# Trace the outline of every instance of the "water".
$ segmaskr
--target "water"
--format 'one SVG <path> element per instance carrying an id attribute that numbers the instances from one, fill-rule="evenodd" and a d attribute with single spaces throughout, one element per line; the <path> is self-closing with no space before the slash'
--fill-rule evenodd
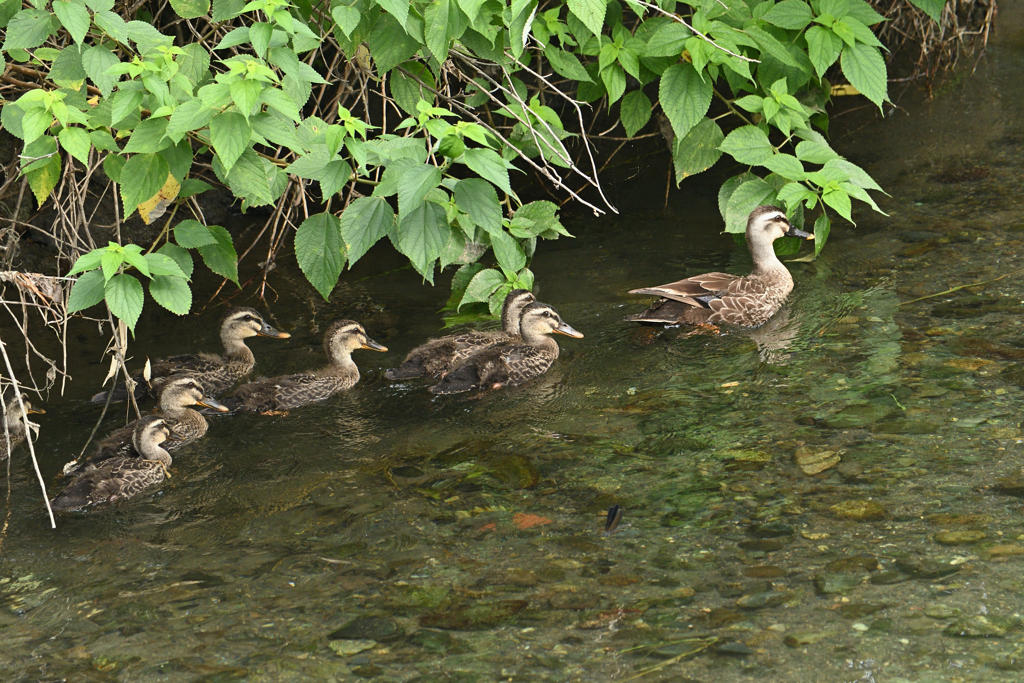
<path id="1" fill-rule="evenodd" d="M 543 245 L 535 263 L 541 297 L 587 338 L 560 340 L 562 355 L 549 373 L 529 386 L 479 397 L 431 397 L 422 383 L 391 384 L 382 377 L 415 344 L 437 331 L 446 288 L 422 286 L 412 271 L 382 275 L 401 264 L 384 251 L 346 276 L 329 303 L 320 301 L 283 262 L 270 315 L 293 339 L 252 341 L 261 373 L 276 374 L 320 365 L 322 331 L 335 318 L 355 318 L 389 353 L 356 352 L 364 381 L 328 403 L 277 417 L 242 415 L 214 420 L 207 438 L 176 453 L 172 479 L 136 500 L 62 517 L 51 532 L 22 449 L 12 468 L 0 573 L 1 673 L 10 681 L 625 681 L 637 676 L 654 681 L 1017 681 L 1024 666 L 1020 564 L 1024 546 L 1021 326 L 1024 292 L 1018 273 L 981 287 L 900 305 L 960 284 L 993 280 L 1018 269 L 1024 229 L 1018 197 L 1024 139 L 1020 54 L 1003 47 L 970 79 L 923 103 L 908 94 L 903 111 L 879 123 L 835 124 L 857 130 L 836 144 L 890 190 L 889 219 L 866 217 L 858 229 L 837 228 L 822 259 L 789 265 L 798 285 L 785 316 L 757 334 L 681 337 L 678 331 L 648 336 L 620 320 L 647 303 L 625 291 L 711 270 L 744 271 L 750 258 L 719 233 L 713 177 L 677 194 L 663 214 L 660 195 L 636 207 L 636 187 L 663 188 L 659 167 L 611 187 L 624 217 L 566 219 L 577 239 Z M 76 325 L 70 334 L 73 384 L 47 403 L 38 450 L 52 494 L 61 465 L 80 450 L 99 413 L 87 400 L 104 375 L 103 339 L 91 325 Z M 156 356 L 217 347 L 216 326 L 224 308 L 212 304 L 186 328 L 152 309 L 141 320 L 134 352 Z M 603 537 L 604 511 L 615 503 L 627 510 L 618 533 Z M 796 458 L 839 463 L 813 476 L 800 470 Z"/>

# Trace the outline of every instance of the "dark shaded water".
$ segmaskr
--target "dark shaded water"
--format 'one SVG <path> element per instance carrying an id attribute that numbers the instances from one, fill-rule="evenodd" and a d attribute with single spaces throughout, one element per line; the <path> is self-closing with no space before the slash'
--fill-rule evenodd
<path id="1" fill-rule="evenodd" d="M 1020 431 L 1023 288 L 1017 273 L 1024 238 L 1019 179 L 1024 176 L 1022 55 L 1002 49 L 973 78 L 837 141 L 841 150 L 876 176 L 895 198 L 882 202 L 891 219 L 866 218 L 859 229 L 840 228 L 818 262 L 789 264 L 798 285 L 786 315 L 755 335 L 639 337 L 620 317 L 645 305 L 626 290 L 711 270 L 745 271 L 750 259 L 719 232 L 713 178 L 690 187 L 661 214 L 661 188 L 636 202 L 637 187 L 663 188 L 657 170 L 611 189 L 625 217 L 566 221 L 579 239 L 543 245 L 534 265 L 541 297 L 587 338 L 562 342 L 563 355 L 547 375 L 527 387 L 477 398 L 432 398 L 421 383 L 389 384 L 381 373 L 437 329 L 446 287 L 423 287 L 411 271 L 385 276 L 389 256 L 346 275 L 329 303 L 320 302 L 295 271 L 277 273 L 273 321 L 294 338 L 252 342 L 262 373 L 295 371 L 321 364 L 320 336 L 332 319 L 354 317 L 391 352 L 356 352 L 365 379 L 344 397 L 282 417 L 239 416 L 214 420 L 207 438 L 177 453 L 172 477 L 158 491 L 129 502 L 61 518 L 57 531 L 48 529 L 23 449 L 12 467 L 9 522 L 0 558 L 0 673 L 9 681 L 623 681 L 635 679 L 673 681 L 1017 681 L 1024 664 L 1021 563 L 1024 552 L 1024 436 Z M 86 402 L 105 372 L 102 337 L 84 324 L 71 335 L 74 379 L 66 397 L 50 397 L 38 447 L 48 482 L 82 446 L 99 412 Z M 151 310 L 139 325 L 135 353 L 155 356 L 215 346 L 221 308 L 211 307 L 184 327 Z M 602 537 L 603 511 L 616 502 L 627 510 L 619 533 Z M 910 299 L 1008 275 L 988 285 L 901 306 Z"/>

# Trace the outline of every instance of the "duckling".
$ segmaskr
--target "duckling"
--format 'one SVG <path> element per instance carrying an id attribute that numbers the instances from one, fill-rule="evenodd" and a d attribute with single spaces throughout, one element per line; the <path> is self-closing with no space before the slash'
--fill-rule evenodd
<path id="1" fill-rule="evenodd" d="M 241 386 L 234 395 L 223 402 L 230 408 L 272 414 L 326 399 L 339 391 L 346 390 L 355 385 L 360 377 L 359 370 L 351 358 L 352 350 L 365 349 L 386 352 L 387 348 L 369 338 L 361 324 L 351 320 L 340 320 L 332 324 L 325 333 L 324 348 L 331 362 L 323 368 L 307 373 L 264 379 Z"/>
<path id="2" fill-rule="evenodd" d="M 648 294 L 662 297 L 643 313 L 628 316 L 625 320 L 646 323 L 708 325 L 723 323 L 745 327 L 756 327 L 762 325 L 778 311 L 794 287 L 792 276 L 774 252 L 773 242 L 782 237 L 798 237 L 810 240 L 815 236 L 791 225 L 784 211 L 775 206 L 764 205 L 756 208 L 749 215 L 746 230 L 746 241 L 754 263 L 753 271 L 747 277 L 718 272 L 706 273 L 662 286 L 630 290 L 631 294 Z"/>
<path id="3" fill-rule="evenodd" d="M 136 381 L 135 396 L 137 400 L 158 396 L 162 384 L 175 377 L 186 376 L 196 377 L 209 395 L 216 396 L 230 388 L 240 379 L 251 372 L 255 365 L 254 355 L 244 342 L 248 337 L 261 336 L 286 339 L 291 335 L 277 330 L 264 321 L 262 317 L 254 308 L 238 307 L 230 310 L 223 320 L 221 327 L 221 340 L 225 350 L 223 356 L 202 353 L 175 356 L 152 363 L 149 380 L 140 372 L 132 378 Z M 113 401 L 125 401 L 128 397 L 126 386 L 122 383 L 113 389 Z M 92 403 L 103 403 L 107 401 L 108 392 L 104 391 L 92 397 Z"/>
<path id="4" fill-rule="evenodd" d="M 51 502 L 52 509 L 61 511 L 75 510 L 89 505 L 131 498 L 145 489 L 159 484 L 171 476 L 168 471 L 173 459 L 162 445 L 173 433 L 165 418 L 153 415 L 144 417 L 136 422 L 132 436 L 133 447 L 141 457 L 117 456 L 104 461 L 101 465 L 77 477 L 59 494 Z"/>
<path id="5" fill-rule="evenodd" d="M 31 429 L 38 435 L 38 425 L 29 421 L 28 414 L 44 414 L 45 410 L 33 408 L 26 394 L 21 394 L 21 401 L 24 405 L 25 412 L 23 413 L 17 397 L 15 397 L 6 405 L 5 420 L 9 441 L 5 439 L 3 429 L 0 427 L 0 461 L 7 459 L 16 446 L 26 439 L 27 429 Z"/>
<path id="6" fill-rule="evenodd" d="M 168 380 L 160 396 L 159 414 L 175 432 L 175 441 L 167 449 L 174 450 L 204 436 L 209 425 L 203 415 L 188 406 L 199 405 L 225 413 L 229 410 L 213 398 L 204 395 L 203 388 L 195 378 L 186 376 Z M 133 443 L 133 435 L 140 421 L 136 420 L 126 426 L 114 431 L 99 443 L 95 451 L 81 463 L 73 461 L 65 465 L 63 473 L 68 474 L 92 471 L 109 459 L 116 457 L 136 457 L 140 454 Z"/>
<path id="7" fill-rule="evenodd" d="M 502 314 L 502 331 L 475 331 L 452 335 L 430 340 L 424 344 L 412 350 L 400 366 L 385 373 L 386 378 L 393 380 L 414 378 L 426 376 L 437 379 L 442 377 L 459 365 L 473 353 L 489 346 L 520 340 L 520 316 L 526 306 L 536 301 L 532 293 L 524 289 L 517 289 L 510 292 L 504 300 Z"/>
<path id="8" fill-rule="evenodd" d="M 448 394 L 466 392 L 474 389 L 483 390 L 519 385 L 544 373 L 559 355 L 559 346 L 549 335 L 553 333 L 579 338 L 584 336 L 564 322 L 552 306 L 538 302 L 528 305 L 523 311 L 521 317 L 521 341 L 513 341 L 489 347 L 476 352 L 461 365 L 429 390 L 435 394 Z"/>

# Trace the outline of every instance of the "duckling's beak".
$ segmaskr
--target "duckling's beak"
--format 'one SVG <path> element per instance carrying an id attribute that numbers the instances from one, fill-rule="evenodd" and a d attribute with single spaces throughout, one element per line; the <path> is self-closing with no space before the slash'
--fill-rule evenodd
<path id="1" fill-rule="evenodd" d="M 807 240 L 813 240 L 815 237 L 813 233 L 809 233 L 798 229 L 791 225 L 789 229 L 785 234 L 786 237 L 796 237 L 801 238 Z"/>
<path id="2" fill-rule="evenodd" d="M 195 404 L 216 410 L 220 412 L 230 412 L 229 408 L 223 405 L 211 397 L 205 396 Z"/>
<path id="3" fill-rule="evenodd" d="M 585 336 L 563 321 L 561 323 L 553 332 L 575 338 L 582 338 Z"/>
<path id="4" fill-rule="evenodd" d="M 371 339 L 367 337 L 360 347 L 362 349 L 372 350 L 382 352 L 388 351 L 387 347 L 386 347 Z"/>
<path id="5" fill-rule="evenodd" d="M 272 337 L 274 338 L 285 339 L 290 338 L 291 334 L 277 330 L 265 322 L 264 322 L 261 328 L 257 333 L 258 336 Z"/>
<path id="6" fill-rule="evenodd" d="M 30 407 L 26 409 L 27 414 L 45 414 L 46 410 L 39 408 Z"/>

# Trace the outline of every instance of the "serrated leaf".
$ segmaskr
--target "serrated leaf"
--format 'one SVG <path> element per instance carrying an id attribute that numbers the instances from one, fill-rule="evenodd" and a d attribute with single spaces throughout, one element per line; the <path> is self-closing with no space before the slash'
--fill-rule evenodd
<path id="1" fill-rule="evenodd" d="M 113 12 L 107 10 L 95 12 L 93 20 L 96 25 L 109 36 L 119 43 L 126 44 L 128 41 L 128 30 L 126 22 L 118 15 Z"/>
<path id="2" fill-rule="evenodd" d="M 912 4 L 923 11 L 936 23 L 941 23 L 942 12 L 945 5 L 945 0 L 909 0 Z"/>
<path id="3" fill-rule="evenodd" d="M 512 195 L 508 171 L 502 158 L 495 152 L 489 149 L 473 148 L 467 148 L 463 156 L 463 161 L 469 168 L 507 193 Z"/>
<path id="4" fill-rule="evenodd" d="M 337 282 L 345 263 L 344 246 L 342 240 L 339 220 L 329 212 L 311 215 L 297 229 L 295 237 L 295 252 L 298 263 L 306 278 L 327 301 Z"/>
<path id="5" fill-rule="evenodd" d="M 143 93 L 138 90 L 120 90 L 111 96 L 111 124 L 115 127 L 130 115 L 136 114 L 143 101 Z"/>
<path id="6" fill-rule="evenodd" d="M 352 202 L 344 211 L 340 219 L 341 234 L 347 249 L 350 267 L 360 258 L 378 241 L 388 234 L 395 222 L 394 213 L 391 207 L 382 197 L 362 197 Z"/>
<path id="7" fill-rule="evenodd" d="M 175 242 L 180 246 L 187 249 L 216 244 L 217 240 L 207 227 L 195 220 L 187 219 L 178 223 L 174 229 L 174 234 Z"/>
<path id="8" fill-rule="evenodd" d="M 492 247 L 496 259 L 505 272 L 512 275 L 526 266 L 526 257 L 516 240 L 505 231 L 501 230 L 490 234 Z"/>
<path id="9" fill-rule="evenodd" d="M 170 0 L 170 3 L 175 12 L 184 19 L 194 19 L 204 17 L 210 11 L 211 5 L 210 0 Z"/>
<path id="10" fill-rule="evenodd" d="M 39 9 L 25 9 L 20 11 L 11 18 L 6 28 L 4 41 L 2 49 L 9 52 L 16 49 L 33 49 L 43 44 L 51 34 L 53 29 L 50 12 Z"/>
<path id="11" fill-rule="evenodd" d="M 120 78 L 117 76 L 106 75 L 106 71 L 112 66 L 120 62 L 110 50 L 103 46 L 93 46 L 86 49 L 82 55 L 83 68 L 90 79 L 105 97 L 109 95 Z"/>
<path id="12" fill-rule="evenodd" d="M 338 5 L 331 9 L 331 15 L 335 22 L 345 35 L 347 37 L 351 37 L 351 33 L 360 24 L 361 15 L 359 11 L 354 7 L 343 5 Z"/>
<path id="13" fill-rule="evenodd" d="M 251 135 L 251 126 L 242 114 L 235 112 L 224 112 L 215 116 L 210 122 L 210 135 L 212 144 L 226 172 L 230 172 L 237 160 L 247 148 Z"/>
<path id="14" fill-rule="evenodd" d="M 506 282 L 506 278 L 500 271 L 493 269 L 486 269 L 477 273 L 472 278 L 466 288 L 463 297 L 459 303 L 458 308 L 468 303 L 481 302 L 486 302 L 494 291 Z"/>
<path id="15" fill-rule="evenodd" d="M 549 44 L 544 49 L 544 55 L 547 59 L 552 69 L 558 74 L 566 78 L 578 81 L 589 82 L 593 82 L 586 70 L 575 55 L 560 49 L 553 44 Z"/>
<path id="16" fill-rule="evenodd" d="M 834 209 L 844 218 L 852 223 L 852 208 L 849 195 L 841 189 L 825 190 L 822 196 L 822 201 L 827 205 Z"/>
<path id="17" fill-rule="evenodd" d="M 148 265 L 150 277 L 155 277 L 161 275 L 174 277 L 185 280 L 189 279 L 190 275 L 187 275 L 175 259 L 159 251 L 150 253 L 144 255 L 145 260 Z"/>
<path id="18" fill-rule="evenodd" d="M 758 206 L 775 201 L 776 189 L 760 178 L 753 178 L 740 184 L 729 198 L 726 209 L 726 231 L 730 233 L 745 233 L 749 214 Z"/>
<path id="19" fill-rule="evenodd" d="M 806 175 L 802 164 L 796 157 L 783 153 L 775 154 L 761 164 L 776 174 L 788 180 L 797 181 L 803 180 Z"/>
<path id="20" fill-rule="evenodd" d="M 606 0 L 568 0 L 567 4 L 570 11 L 573 15 L 582 21 L 589 31 L 595 35 L 601 35 L 604 23 L 607 6 Z"/>
<path id="21" fill-rule="evenodd" d="M 157 194 L 163 186 L 169 175 L 169 168 L 167 162 L 157 154 L 136 154 L 127 160 L 120 174 L 120 189 L 124 210 L 124 218 L 128 217 L 140 203 Z"/>
<path id="22" fill-rule="evenodd" d="M 69 154 L 84 165 L 88 166 L 88 158 L 92 143 L 89 135 L 85 130 L 75 127 L 63 128 L 58 135 L 58 139 L 62 148 Z"/>
<path id="23" fill-rule="evenodd" d="M 677 22 L 672 21 L 664 24 L 649 38 L 643 52 L 643 56 L 648 58 L 667 57 L 677 57 L 682 54 L 688 39 L 693 36 L 692 32 L 685 26 Z"/>
<path id="24" fill-rule="evenodd" d="M 843 40 L 830 29 L 819 26 L 812 26 L 805 34 L 808 45 L 808 56 L 819 78 L 823 77 L 825 73 L 838 59 L 843 46 Z"/>
<path id="25" fill-rule="evenodd" d="M 424 201 L 406 214 L 400 214 L 398 237 L 399 250 L 408 257 L 416 270 L 429 282 L 433 284 L 433 265 L 445 246 L 450 234 L 450 230 L 444 209 L 434 202 Z"/>
<path id="26" fill-rule="evenodd" d="M 423 164 L 407 170 L 401 176 L 398 183 L 398 196 L 399 214 L 404 215 L 422 202 L 428 192 L 440 184 L 442 174 L 440 168 L 429 164 Z"/>
<path id="27" fill-rule="evenodd" d="M 48 77 L 59 86 L 75 90 L 80 90 L 87 76 L 82 61 L 82 45 L 73 45 L 64 48 L 53 62 Z"/>
<path id="28" fill-rule="evenodd" d="M 191 255 L 187 250 L 168 242 L 163 245 L 156 253 L 162 254 L 172 259 L 178 266 L 181 271 L 185 275 L 186 279 L 191 279 L 194 267 Z"/>
<path id="29" fill-rule="evenodd" d="M 791 67 L 799 68 L 800 65 L 786 47 L 775 37 L 763 29 L 755 25 L 749 25 L 744 28 L 746 35 L 754 39 L 761 51 L 784 64 Z"/>
<path id="30" fill-rule="evenodd" d="M 885 62 L 878 48 L 861 43 L 843 48 L 841 63 L 844 74 L 855 88 L 880 108 L 884 101 L 888 99 L 887 92 L 887 72 Z"/>
<path id="31" fill-rule="evenodd" d="M 61 0 L 55 0 L 52 4 L 52 9 L 63 27 L 68 31 L 75 43 L 82 44 L 89 28 L 91 20 L 88 10 L 84 6 Z"/>
<path id="32" fill-rule="evenodd" d="M 710 80 L 704 81 L 690 63 L 674 64 L 663 73 L 660 80 L 659 97 L 663 110 L 668 117 L 677 137 L 684 137 L 706 114 L 709 108 L 712 96 L 712 86 Z"/>
<path id="33" fill-rule="evenodd" d="M 627 93 L 620 104 L 620 118 L 628 137 L 632 137 L 646 125 L 651 117 L 652 105 L 648 97 L 640 89 Z"/>
<path id="34" fill-rule="evenodd" d="M 729 133 L 724 140 L 720 147 L 722 151 L 730 154 L 740 163 L 752 165 L 761 165 L 774 154 L 774 150 L 766 134 L 760 129 L 752 125 L 745 125 Z"/>
<path id="35" fill-rule="evenodd" d="M 827 240 L 830 233 L 830 220 L 826 214 L 822 213 L 815 222 L 814 226 L 815 244 L 815 256 L 819 255 Z"/>
<path id="36" fill-rule="evenodd" d="M 62 164 L 59 154 L 55 152 L 45 163 L 25 173 L 28 183 L 36 198 L 38 207 L 42 207 L 57 184 L 60 177 Z"/>
<path id="37" fill-rule="evenodd" d="M 489 233 L 501 230 L 502 210 L 494 186 L 479 177 L 459 180 L 454 189 L 454 197 L 459 208 L 469 214 L 472 221 Z"/>
<path id="38" fill-rule="evenodd" d="M 135 277 L 125 274 L 116 274 L 107 281 L 104 290 L 104 297 L 112 314 L 124 322 L 133 333 L 136 324 L 143 309 L 144 295 L 142 285 Z"/>
<path id="39" fill-rule="evenodd" d="M 613 104 L 623 95 L 626 85 L 626 76 L 622 67 L 617 62 L 600 71 L 600 77 L 605 86 L 608 96 L 609 104 Z"/>
<path id="40" fill-rule="evenodd" d="M 230 84 L 230 94 L 240 113 L 247 119 L 251 113 L 257 102 L 264 87 L 263 84 L 255 80 L 236 80 Z"/>
<path id="41" fill-rule="evenodd" d="M 168 126 L 168 120 L 163 118 L 150 118 L 140 123 L 133 131 L 123 151 L 127 153 L 154 153 L 158 152 L 171 144 L 170 140 L 166 139 L 165 132 Z"/>
<path id="42" fill-rule="evenodd" d="M 192 291 L 184 278 L 167 275 L 155 275 L 149 285 L 150 293 L 156 302 L 171 312 L 180 316 L 185 315 L 190 311 L 192 303 Z"/>
<path id="43" fill-rule="evenodd" d="M 672 147 L 673 161 L 677 186 L 686 178 L 704 171 L 712 167 L 721 157 L 720 147 L 724 139 L 724 135 L 719 126 L 715 121 L 705 118 L 695 126 L 682 138 L 676 138 Z"/>
<path id="44" fill-rule="evenodd" d="M 772 25 L 791 30 L 803 30 L 813 19 L 813 15 L 809 4 L 804 0 L 784 0 L 769 9 L 762 19 Z"/>
<path id="45" fill-rule="evenodd" d="M 237 285 L 238 281 L 237 265 L 238 259 L 230 234 L 222 226 L 206 226 L 216 240 L 215 244 L 199 247 L 198 250 L 208 268 L 215 273 L 232 281 Z"/>
<path id="46" fill-rule="evenodd" d="M 101 270 L 92 270 L 79 277 L 73 285 L 69 296 L 67 310 L 69 314 L 92 307 L 104 300 L 106 281 Z"/>

